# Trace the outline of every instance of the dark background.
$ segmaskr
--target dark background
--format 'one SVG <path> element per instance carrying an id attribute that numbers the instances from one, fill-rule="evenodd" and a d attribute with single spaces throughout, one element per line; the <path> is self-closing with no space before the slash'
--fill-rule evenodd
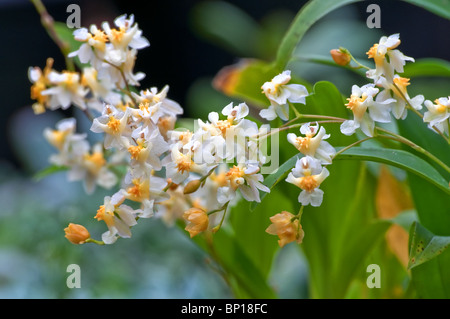
<path id="1" fill-rule="evenodd" d="M 166 84 L 171 84 L 170 97 L 183 105 L 186 98 L 186 93 L 193 81 L 203 76 L 213 76 L 224 66 L 234 63 L 239 58 L 197 36 L 191 27 L 190 10 L 201 1 L 175 0 L 157 1 L 103 0 L 99 1 L 50 0 L 43 1 L 51 15 L 58 21 L 66 21 L 69 14 L 65 10 L 70 3 L 80 4 L 82 26 L 88 26 L 92 23 L 99 24 L 106 20 L 112 22 L 115 17 L 124 13 L 133 14 L 140 27 L 151 44 L 150 48 L 139 51 L 135 71 L 143 71 L 148 75 L 141 83 L 143 88 L 154 86 L 161 87 Z M 41 26 L 39 16 L 29 1 L 0 0 L 0 38 L 2 42 L 0 53 L 0 85 L 1 99 L 0 138 L 4 145 L 0 149 L 0 158 L 9 162 L 20 168 L 20 163 L 14 154 L 9 135 L 11 118 L 19 109 L 30 106 L 32 102 L 29 96 L 30 84 L 26 73 L 30 66 L 44 67 L 47 57 L 54 57 L 56 70 L 62 70 L 64 61 L 58 49 Z M 401 32 L 402 52 L 416 58 L 431 56 L 450 60 L 450 43 L 448 35 L 450 28 L 450 22 L 427 11 L 404 2 L 403 1 L 378 1 L 363 2 L 352 5 L 357 7 L 362 22 L 367 19 L 366 7 L 372 3 L 380 4 L 381 10 L 381 25 L 385 35 Z M 267 0 L 239 1 L 229 1 L 239 7 L 257 20 L 271 10 L 278 8 L 284 8 L 295 13 L 306 1 L 280 0 Z"/>

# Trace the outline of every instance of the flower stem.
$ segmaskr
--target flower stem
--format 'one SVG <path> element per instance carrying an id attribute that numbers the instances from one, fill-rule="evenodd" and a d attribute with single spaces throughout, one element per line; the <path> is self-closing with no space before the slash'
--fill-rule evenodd
<path id="1" fill-rule="evenodd" d="M 66 66 L 68 71 L 74 71 L 75 67 L 73 61 L 67 56 L 70 52 L 70 48 L 68 44 L 60 38 L 54 27 L 54 20 L 45 7 L 41 0 L 30 0 L 35 7 L 37 11 L 41 18 L 41 23 L 51 38 L 59 48 L 62 53 L 64 57 Z"/>
<path id="2" fill-rule="evenodd" d="M 428 151 L 411 141 L 399 135 L 384 129 L 377 127 L 376 129 L 381 132 L 382 132 L 387 134 L 391 136 L 383 135 L 377 135 L 378 137 L 391 139 L 397 141 L 410 147 L 420 153 L 426 156 L 440 166 L 449 173 L 450 173 L 450 167 L 449 167 L 438 158 L 434 155 Z"/>
<path id="3" fill-rule="evenodd" d="M 229 202 L 228 202 L 222 207 L 221 211 L 222 210 L 224 211 L 221 219 L 220 223 L 212 229 L 213 234 L 214 233 L 218 231 L 221 227 L 224 221 L 227 210 L 227 209 Z"/>
<path id="4" fill-rule="evenodd" d="M 337 152 L 336 153 L 333 158 L 335 158 L 342 153 L 347 150 L 363 142 L 374 138 L 375 136 L 373 137 L 368 137 L 361 140 L 359 140 L 343 148 Z"/>
<path id="5" fill-rule="evenodd" d="M 100 241 L 90 238 L 89 238 L 84 242 L 87 243 L 94 243 L 98 245 L 104 245 L 106 244 L 102 241 Z"/>
<path id="6" fill-rule="evenodd" d="M 292 103 L 288 101 L 288 103 L 290 107 L 293 111 L 296 117 L 301 116 L 301 114 L 295 107 Z"/>

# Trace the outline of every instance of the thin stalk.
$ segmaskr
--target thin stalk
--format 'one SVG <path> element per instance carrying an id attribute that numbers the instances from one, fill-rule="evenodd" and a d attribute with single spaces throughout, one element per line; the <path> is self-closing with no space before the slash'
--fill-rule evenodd
<path id="1" fill-rule="evenodd" d="M 103 59 L 102 61 L 117 69 L 120 73 L 123 80 L 125 84 L 126 89 L 125 93 L 129 96 L 135 106 L 138 106 L 137 102 L 131 93 L 131 90 L 122 68 L 113 64 L 108 61 Z"/>
<path id="2" fill-rule="evenodd" d="M 337 152 L 336 153 L 333 158 L 335 158 L 342 153 L 347 150 L 361 143 L 374 138 L 375 137 L 368 137 L 361 140 L 359 140 L 345 147 Z"/>
<path id="3" fill-rule="evenodd" d="M 100 241 L 90 238 L 89 238 L 84 242 L 89 243 L 94 243 L 98 245 L 104 245 L 106 244 L 102 241 Z"/>
<path id="4" fill-rule="evenodd" d="M 300 114 L 293 119 L 280 126 L 280 128 L 283 127 L 287 126 L 295 122 L 300 119 L 305 118 L 316 119 L 331 120 L 343 122 L 345 121 L 345 119 L 337 117 L 327 116 L 323 115 L 305 114 Z"/>
<path id="5" fill-rule="evenodd" d="M 376 129 L 381 132 L 382 132 L 387 134 L 391 136 L 383 135 L 377 135 L 377 137 L 386 138 L 388 138 L 397 141 L 410 147 L 420 153 L 426 156 L 440 166 L 449 173 L 450 173 L 450 167 L 449 167 L 438 158 L 434 155 L 418 145 L 411 141 L 399 135 L 384 129 L 377 127 Z"/>
<path id="6" fill-rule="evenodd" d="M 300 116 L 301 114 L 295 107 L 292 103 L 288 101 L 288 103 L 290 107 L 293 111 L 296 117 Z"/>
<path id="7" fill-rule="evenodd" d="M 227 210 L 227 209 L 229 202 L 228 202 L 224 205 L 223 209 L 223 213 L 220 223 L 212 229 L 213 234 L 214 233 L 218 231 L 221 227 L 224 221 Z"/>
<path id="8" fill-rule="evenodd" d="M 54 27 L 54 20 L 45 7 L 41 0 L 30 0 L 35 7 L 37 11 L 41 18 L 41 23 L 51 38 L 59 48 L 62 53 L 64 57 L 67 70 L 74 71 L 75 67 L 73 61 L 67 56 L 70 52 L 70 48 L 68 44 L 60 38 L 56 31 Z"/>

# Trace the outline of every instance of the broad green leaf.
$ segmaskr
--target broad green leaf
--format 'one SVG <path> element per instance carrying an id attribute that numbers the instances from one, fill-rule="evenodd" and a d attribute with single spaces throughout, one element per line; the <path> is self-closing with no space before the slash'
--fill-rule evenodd
<path id="1" fill-rule="evenodd" d="M 432 76 L 441 77 L 450 77 L 450 62 L 441 59 L 431 58 L 422 58 L 424 59 L 419 59 L 414 62 L 416 63 L 410 63 L 406 65 L 404 69 L 404 73 L 402 73 L 402 77 L 412 78 L 417 77 L 428 77 Z"/>
<path id="2" fill-rule="evenodd" d="M 436 169 L 427 162 L 414 154 L 401 150 L 377 148 L 371 148 L 355 147 L 345 151 L 337 156 L 334 160 L 360 160 L 373 161 L 387 164 L 401 168 L 420 177 L 439 188 L 448 194 L 450 194 L 450 190 L 448 182 L 441 175 Z"/>
<path id="3" fill-rule="evenodd" d="M 235 238 L 252 261 L 259 268 L 261 273 L 267 280 L 272 264 L 275 253 L 278 248 L 277 237 L 266 233 L 265 229 L 271 224 L 270 217 L 282 211 L 293 212 L 293 199 L 289 198 L 279 189 L 276 189 L 269 194 L 264 205 L 260 205 L 253 211 L 249 211 L 249 203 L 242 201 L 230 210 L 230 222 L 232 226 Z"/>
<path id="4" fill-rule="evenodd" d="M 417 178 L 415 174 L 409 174 L 408 178 L 412 196 L 421 224 L 433 233 L 437 235 L 450 236 L 450 197 L 448 192 L 440 187 L 436 186 L 424 187 L 422 178 Z M 450 166 L 450 147 L 444 139 L 429 129 L 424 124 L 420 118 L 411 114 L 405 120 L 397 122 L 401 135 L 412 141 L 416 144 L 426 149 L 446 164 Z M 450 174 L 445 171 L 436 165 L 435 168 L 443 176 L 447 183 L 450 178 Z M 433 166 L 433 162 L 428 162 Z M 416 156 L 422 156 L 420 153 Z"/>
<path id="5" fill-rule="evenodd" d="M 237 297 L 241 297 L 261 299 L 272 299 L 277 297 L 272 288 L 268 285 L 265 276 L 262 275 L 259 265 L 255 265 L 253 261 L 248 256 L 236 238 L 232 231 L 223 226 L 217 233 L 200 235 L 193 238 L 196 243 L 202 248 L 222 267 L 226 277 Z"/>
<path id="6" fill-rule="evenodd" d="M 296 16 L 289 29 L 285 35 L 278 49 L 276 61 L 276 67 L 278 71 L 284 70 L 290 59 L 296 47 L 310 27 L 316 22 L 327 14 L 345 5 L 357 2 L 359 0 L 312 0 L 305 4 L 301 9 Z"/>
<path id="7" fill-rule="evenodd" d="M 404 1 L 415 5 L 423 8 L 437 15 L 447 19 L 450 19 L 450 3 L 446 0 L 402 0 Z"/>
<path id="8" fill-rule="evenodd" d="M 410 249 L 410 258 L 408 266 L 408 269 L 411 269 L 420 265 L 430 260 L 443 253 L 450 245 L 450 236 L 437 236 L 429 231 L 419 223 L 415 222 L 412 226 L 411 240 Z"/>
<path id="9" fill-rule="evenodd" d="M 424 188 L 423 179 L 412 173 L 408 173 L 408 181 L 420 224 L 432 233 L 439 236 L 450 236 L 450 198 L 449 194 L 441 189 L 430 184 Z M 411 269 L 412 282 L 418 296 L 422 298 L 450 298 L 450 292 L 448 288 L 450 284 L 450 250 L 447 249 L 441 254 L 425 263 Z M 448 165 L 450 165 L 450 157 L 449 146 L 445 140 L 427 128 L 419 117 L 414 116 L 411 114 L 404 120 L 398 122 L 399 129 L 402 136 L 425 148 Z M 446 172 L 440 172 L 445 176 Z"/>
<path id="10" fill-rule="evenodd" d="M 66 166 L 50 165 L 52 166 L 47 167 L 44 169 L 38 172 L 33 176 L 33 180 L 37 181 L 41 180 L 46 177 L 53 174 L 63 171 L 66 171 L 70 168 Z"/>
<path id="11" fill-rule="evenodd" d="M 414 222 L 417 222 L 417 212 L 414 210 L 407 210 L 402 212 L 393 218 L 390 219 L 391 222 L 400 226 L 407 231 L 409 231 Z"/>

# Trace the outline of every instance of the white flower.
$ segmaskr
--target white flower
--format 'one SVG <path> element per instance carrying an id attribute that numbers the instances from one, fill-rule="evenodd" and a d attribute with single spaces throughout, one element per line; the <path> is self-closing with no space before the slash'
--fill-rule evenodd
<path id="1" fill-rule="evenodd" d="M 53 58 L 48 58 L 44 70 L 42 70 L 38 67 L 30 67 L 28 71 L 28 76 L 31 83 L 33 83 L 31 87 L 30 98 L 37 101 L 32 106 L 32 107 L 35 114 L 40 114 L 44 112 L 49 106 L 49 95 L 42 95 L 42 92 L 45 91 L 50 84 L 49 81 L 48 76 L 52 70 L 53 62 Z"/>
<path id="2" fill-rule="evenodd" d="M 239 189 L 242 196 L 248 201 L 253 201 L 260 202 L 259 190 L 266 192 L 270 192 L 270 189 L 262 183 L 264 179 L 262 175 L 259 173 L 260 169 L 258 165 L 248 164 L 246 165 L 240 164 L 237 166 L 233 166 L 225 175 L 225 179 L 227 182 L 227 186 L 219 187 L 217 193 L 217 199 L 219 203 L 224 204 L 234 199 L 236 195 L 236 191 Z"/>
<path id="3" fill-rule="evenodd" d="M 129 145 L 127 149 L 131 156 L 131 161 L 130 165 L 134 167 L 139 167 L 139 169 L 143 174 L 150 173 L 152 169 L 159 171 L 162 167 L 160 156 L 169 149 L 169 145 L 164 140 L 157 127 L 150 131 L 148 126 L 140 127 L 133 132 L 132 136 L 134 143 Z"/>
<path id="4" fill-rule="evenodd" d="M 102 234 L 102 239 L 105 244 L 111 244 L 115 242 L 119 236 L 125 238 L 131 237 L 131 232 L 130 227 L 137 224 L 134 210 L 130 207 L 122 204 L 125 198 L 119 193 L 115 193 L 112 197 L 106 196 L 104 199 L 104 204 L 100 206 L 95 217 L 98 221 L 103 220 L 108 227 L 108 231 Z"/>
<path id="5" fill-rule="evenodd" d="M 334 148 L 327 142 L 324 140 L 331 136 L 327 134 L 324 126 L 319 129 L 319 125 L 313 126 L 312 127 L 310 123 L 306 123 L 300 127 L 300 132 L 306 136 L 304 137 L 298 137 L 293 133 L 289 133 L 287 136 L 288 141 L 298 149 L 302 154 L 311 156 L 319 159 L 322 164 L 331 164 L 333 158 L 336 152 Z"/>
<path id="6" fill-rule="evenodd" d="M 116 185 L 118 181 L 117 176 L 106 167 L 107 162 L 103 153 L 103 146 L 100 144 L 95 144 L 91 153 L 87 152 L 83 154 L 79 161 L 73 164 L 68 174 L 69 181 L 77 181 L 82 180 L 83 182 L 84 188 L 87 194 L 91 194 L 95 191 L 96 184 L 104 188 L 109 189 Z"/>
<path id="7" fill-rule="evenodd" d="M 233 107 L 231 103 L 222 110 L 222 114 L 227 116 L 227 120 L 220 120 L 218 112 L 213 112 L 209 113 L 208 118 L 209 122 L 206 123 L 199 119 L 198 122 L 199 129 L 194 134 L 193 141 L 198 142 L 199 146 L 202 150 L 199 154 L 202 154 L 203 158 L 207 163 L 218 162 L 223 159 L 230 160 L 237 158 L 239 162 L 245 162 L 248 151 L 248 138 L 258 134 L 258 127 L 256 123 L 244 118 L 248 113 L 248 107 L 245 102 Z"/>
<path id="8" fill-rule="evenodd" d="M 342 133 L 346 135 L 352 135 L 358 127 L 368 136 L 373 136 L 375 126 L 374 121 L 385 123 L 391 122 L 390 113 L 390 104 L 396 101 L 390 98 L 381 100 L 379 99 L 374 100 L 374 96 L 378 93 L 379 89 L 374 87 L 374 84 L 367 84 L 359 88 L 357 85 L 353 85 L 351 97 L 346 100 L 350 101 L 346 105 L 353 113 L 354 119 L 343 122 L 340 128 Z"/>
<path id="9" fill-rule="evenodd" d="M 407 111 L 406 107 L 408 102 L 415 110 L 421 110 L 424 99 L 424 95 L 418 95 L 411 99 L 406 88 L 410 84 L 408 78 L 403 78 L 396 74 L 393 78 L 391 82 L 387 81 L 384 77 L 380 77 L 378 84 L 382 86 L 385 90 L 380 93 L 377 97 L 380 101 L 383 101 L 391 99 L 391 95 L 393 96 L 396 102 L 391 104 L 392 108 L 392 113 L 396 119 L 405 119 L 407 115 Z"/>
<path id="10" fill-rule="evenodd" d="M 179 149 L 177 143 L 171 147 L 171 152 L 168 156 L 163 159 L 163 164 L 166 168 L 166 177 L 171 179 L 175 184 L 179 184 L 186 180 L 189 176 L 190 172 L 194 172 L 199 174 L 203 176 L 208 171 L 208 167 L 204 163 L 198 164 L 193 160 L 194 152 L 190 150 L 186 152 L 182 153 Z"/>
<path id="11" fill-rule="evenodd" d="M 56 125 L 56 130 L 48 128 L 44 129 L 43 135 L 48 142 L 56 148 L 60 152 L 57 154 L 52 154 L 49 159 L 50 163 L 60 166 L 66 166 L 70 167 L 81 162 L 84 155 L 88 152 L 90 147 L 88 142 L 86 140 L 87 134 L 75 134 L 76 124 L 76 120 L 73 118 L 68 118 L 60 121 Z"/>
<path id="12" fill-rule="evenodd" d="M 277 116 L 286 121 L 289 119 L 289 108 L 288 101 L 292 103 L 300 103 L 305 104 L 305 98 L 308 94 L 307 90 L 303 85 L 297 84 L 287 84 L 291 79 L 290 71 L 287 70 L 276 76 L 269 82 L 264 83 L 261 88 L 271 104 L 268 108 L 260 111 L 260 116 L 268 120 L 274 120 Z"/>
<path id="13" fill-rule="evenodd" d="M 381 75 L 383 76 L 391 82 L 394 76 L 394 71 L 401 73 L 403 73 L 403 67 L 406 61 L 410 61 L 414 62 L 414 59 L 406 56 L 398 50 L 394 50 L 401 42 L 398 34 L 394 34 L 388 37 L 385 36 L 381 37 L 379 43 L 374 44 L 367 53 L 369 58 L 373 58 L 377 69 L 369 70 L 366 74 L 368 78 L 374 79 L 376 83 Z M 389 62 L 385 59 L 387 54 L 389 58 Z"/>
<path id="14" fill-rule="evenodd" d="M 65 71 L 61 73 L 55 71 L 51 71 L 48 76 L 49 83 L 53 86 L 41 92 L 42 95 L 49 95 L 49 107 L 51 110 L 55 110 L 59 108 L 65 109 L 69 108 L 71 104 L 73 104 L 84 110 L 86 107 L 84 96 L 88 93 L 88 89 L 81 85 L 80 80 L 80 73 Z"/>
<path id="15" fill-rule="evenodd" d="M 121 103 L 121 95 L 114 91 L 115 86 L 108 78 L 100 80 L 98 78 L 98 72 L 95 68 L 91 67 L 85 67 L 83 71 L 81 82 L 84 86 L 88 87 L 92 93 L 94 98 L 99 104 L 102 103 L 98 100 L 101 99 L 107 103 L 115 105 Z"/>
<path id="16" fill-rule="evenodd" d="M 438 128 L 442 132 L 449 132 L 450 105 L 450 97 L 446 98 L 447 97 L 442 97 L 435 100 L 434 103 L 428 100 L 424 103 L 428 111 L 424 113 L 423 121 L 429 123 L 429 126 Z"/>
<path id="17" fill-rule="evenodd" d="M 109 52 L 110 56 L 106 55 L 106 59 L 114 64 L 124 62 L 125 59 L 117 58 L 129 47 L 133 49 L 141 49 L 149 46 L 150 44 L 147 39 L 142 36 L 142 31 L 138 27 L 137 23 L 133 25 L 134 21 L 134 16 L 130 15 L 129 19 L 126 18 L 126 15 L 122 15 L 114 20 L 114 24 L 119 28 L 111 28 L 108 22 L 103 22 L 102 27 L 108 38 L 110 42 L 115 48 Z"/>
<path id="18" fill-rule="evenodd" d="M 156 87 L 153 87 L 149 89 L 140 91 L 139 95 L 133 92 L 132 93 L 133 96 L 139 104 L 141 112 L 138 114 L 143 118 L 150 118 L 156 124 L 161 117 L 166 116 L 177 117 L 175 116 L 183 114 L 183 110 L 179 104 L 171 99 L 167 98 L 167 94 L 170 87 L 166 85 L 159 93 Z"/>
<path id="19" fill-rule="evenodd" d="M 329 171 L 321 166 L 319 161 L 309 156 L 305 156 L 298 160 L 294 169 L 289 174 L 286 181 L 293 184 L 302 189 L 302 191 L 299 195 L 298 200 L 301 204 L 305 206 L 310 204 L 316 207 L 320 206 L 323 200 L 323 195 L 324 193 L 319 187 L 324 180 L 329 176 Z"/>
<path id="20" fill-rule="evenodd" d="M 91 25 L 90 29 L 84 28 L 76 29 L 73 33 L 75 40 L 82 42 L 84 42 L 77 51 L 71 52 L 67 57 L 73 57 L 77 56 L 82 64 L 88 63 L 97 70 L 101 68 L 103 64 L 103 61 L 108 43 L 108 37 L 102 30 L 98 29 L 96 25 Z"/>
<path id="21" fill-rule="evenodd" d="M 107 150 L 112 147 L 116 147 L 120 149 L 128 146 L 128 139 L 124 136 L 127 132 L 127 128 L 128 121 L 130 114 L 129 108 L 126 108 L 125 112 L 120 111 L 110 105 L 105 104 L 103 114 L 99 117 L 94 119 L 91 127 L 91 131 L 98 133 L 106 133 L 104 141 L 104 146 Z"/>

